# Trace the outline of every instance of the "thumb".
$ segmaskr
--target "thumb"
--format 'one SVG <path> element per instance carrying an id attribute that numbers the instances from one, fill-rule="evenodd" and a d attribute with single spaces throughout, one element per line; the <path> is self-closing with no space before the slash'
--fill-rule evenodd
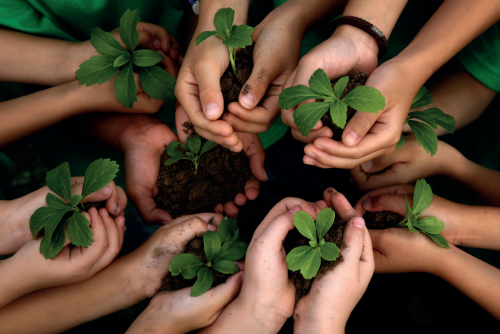
<path id="1" fill-rule="evenodd" d="M 252 109 L 256 107 L 259 102 L 264 96 L 267 91 L 270 84 L 280 73 L 274 73 L 281 68 L 278 66 L 274 66 L 274 68 L 267 68 L 268 63 L 267 62 L 263 65 L 262 63 L 256 64 L 257 66 L 254 67 L 251 74 L 249 78 L 244 85 L 240 93 L 239 100 L 239 104 L 243 107 L 247 109 Z"/>
<path id="2" fill-rule="evenodd" d="M 257 134 L 247 133 L 241 133 L 240 137 L 242 141 L 244 150 L 249 160 L 249 164 L 253 175 L 260 181 L 264 182 L 268 180 L 268 177 L 264 167 L 265 156 L 265 152 L 263 148 L 262 144 Z"/>
<path id="3" fill-rule="evenodd" d="M 346 146 L 351 147 L 356 146 L 372 127 L 379 117 L 381 112 L 377 113 L 368 113 L 360 111 L 357 111 L 348 123 L 345 128 L 343 132 L 342 141 Z"/>
<path id="4" fill-rule="evenodd" d="M 187 138 L 194 132 L 194 129 L 186 113 L 180 104 L 178 104 L 176 108 L 175 119 L 177 134 L 180 142 L 185 143 L 187 142 Z"/>
<path id="5" fill-rule="evenodd" d="M 113 188 L 113 187 L 109 184 L 99 190 L 85 197 L 83 200 L 84 203 L 94 203 L 98 202 L 105 201 L 111 197 Z M 75 195 L 81 195 L 82 193 L 83 187 L 83 183 L 76 183 L 78 184 L 73 184 L 71 188 L 72 196 Z"/>
<path id="6" fill-rule="evenodd" d="M 367 211 L 375 212 L 386 211 L 390 211 L 404 216 L 406 212 L 406 197 L 408 197 L 409 204 L 412 205 L 412 195 L 407 195 L 409 196 L 394 194 L 386 193 L 371 198 L 367 198 L 362 204 L 363 209 Z"/>
<path id="7" fill-rule="evenodd" d="M 213 316 L 208 322 L 213 323 L 225 307 L 227 305 L 237 296 L 241 288 L 242 284 L 242 277 L 244 273 L 242 270 L 229 278 L 226 282 L 215 287 L 210 290 L 211 293 L 207 293 L 195 298 L 200 298 L 199 302 L 206 307 Z"/>
<path id="8" fill-rule="evenodd" d="M 365 238 L 363 234 L 367 233 L 364 219 L 360 217 L 353 217 L 346 226 L 344 230 L 343 240 L 347 247 L 343 250 L 342 254 L 347 265 L 357 269 L 358 267 L 359 261 L 363 252 Z"/>

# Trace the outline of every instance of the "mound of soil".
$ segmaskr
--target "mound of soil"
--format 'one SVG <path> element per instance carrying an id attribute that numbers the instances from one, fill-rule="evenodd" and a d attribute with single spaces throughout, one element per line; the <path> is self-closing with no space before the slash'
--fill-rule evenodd
<path id="1" fill-rule="evenodd" d="M 396 213 L 388 211 L 383 211 L 381 212 L 366 212 L 363 218 L 365 219 L 365 223 L 368 229 L 386 229 L 392 227 L 396 225 L 404 219 L 404 217 Z"/>

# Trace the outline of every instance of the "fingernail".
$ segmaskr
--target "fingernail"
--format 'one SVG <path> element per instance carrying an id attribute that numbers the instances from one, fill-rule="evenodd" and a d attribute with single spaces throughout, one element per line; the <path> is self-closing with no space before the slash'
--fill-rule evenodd
<path id="1" fill-rule="evenodd" d="M 372 208 L 372 202 L 371 198 L 366 199 L 363 203 L 363 207 L 368 210 Z"/>
<path id="2" fill-rule="evenodd" d="M 268 175 L 264 167 L 262 168 L 263 174 L 264 175 L 266 180 L 268 180 Z"/>
<path id="3" fill-rule="evenodd" d="M 299 211 L 301 210 L 299 206 L 295 206 L 290 209 L 289 208 L 290 213 L 291 211 L 293 215 L 294 214 Z"/>
<path id="4" fill-rule="evenodd" d="M 248 109 L 252 109 L 256 104 L 257 101 L 256 100 L 255 96 L 252 95 L 254 94 L 248 93 L 244 95 L 243 94 L 240 100 L 242 106 Z"/>
<path id="5" fill-rule="evenodd" d="M 314 144 L 314 146 L 323 151 L 325 151 L 324 147 L 318 144 Z"/>
<path id="6" fill-rule="evenodd" d="M 110 194 L 112 190 L 111 186 L 108 185 L 104 187 L 100 190 L 100 194 L 103 195 L 108 195 Z"/>
<path id="7" fill-rule="evenodd" d="M 366 162 L 362 164 L 361 165 L 361 169 L 365 172 L 369 172 L 373 167 L 373 163 L 371 160 Z"/>
<path id="8" fill-rule="evenodd" d="M 228 108 L 228 111 L 232 114 L 236 116 L 238 116 L 238 114 L 239 114 L 237 110 L 231 109 Z"/>
<path id="9" fill-rule="evenodd" d="M 208 224 L 208 230 L 212 231 L 216 231 L 217 229 L 218 228 L 214 225 L 210 224 Z"/>
<path id="10" fill-rule="evenodd" d="M 316 159 L 316 155 L 314 153 L 310 152 L 308 153 L 307 151 L 305 154 L 314 159 Z"/>
<path id="11" fill-rule="evenodd" d="M 314 165 L 314 163 L 309 161 L 307 161 L 303 162 L 307 165 L 315 166 Z"/>
<path id="12" fill-rule="evenodd" d="M 207 105 L 205 109 L 205 116 L 210 119 L 213 118 L 217 117 L 219 114 L 220 108 L 218 103 L 211 103 Z"/>
<path id="13" fill-rule="evenodd" d="M 345 141 L 348 146 L 354 146 L 357 144 L 358 140 L 358 136 L 352 131 L 348 131 L 348 132 L 345 138 Z"/>
<path id="14" fill-rule="evenodd" d="M 230 148 L 231 145 L 228 144 L 230 143 L 224 142 L 223 141 L 223 145 L 228 148 Z"/>
<path id="15" fill-rule="evenodd" d="M 338 192 L 337 190 L 331 187 L 327 189 L 327 192 L 330 194 L 334 194 Z"/>
<path id="16" fill-rule="evenodd" d="M 159 39 L 155 39 L 154 42 L 154 46 L 156 49 L 160 49 L 161 45 L 161 41 Z"/>
<path id="17" fill-rule="evenodd" d="M 353 226 L 359 228 L 364 228 L 365 224 L 365 222 L 363 218 L 359 217 L 355 217 L 352 222 Z"/>

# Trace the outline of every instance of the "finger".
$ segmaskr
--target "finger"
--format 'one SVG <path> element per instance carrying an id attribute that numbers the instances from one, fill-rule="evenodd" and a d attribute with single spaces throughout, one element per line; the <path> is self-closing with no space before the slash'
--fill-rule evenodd
<path id="1" fill-rule="evenodd" d="M 117 206 L 119 206 L 118 201 L 119 193 L 118 188 L 114 182 L 115 181 L 112 181 L 107 185 L 111 186 L 112 189 L 110 197 L 106 200 L 105 205 L 107 211 L 111 214 L 117 215 L 121 212 L 122 208 Z"/>
<path id="2" fill-rule="evenodd" d="M 170 36 L 172 41 L 172 46 L 170 50 L 169 55 L 174 61 L 177 60 L 178 60 L 181 50 L 181 46 L 180 45 L 177 41 L 174 36 Z"/>
<path id="3" fill-rule="evenodd" d="M 177 78 L 178 74 L 178 68 L 173 59 L 161 51 L 158 51 L 160 54 L 164 56 L 164 58 L 161 62 L 161 63 L 164 67 L 164 68 L 172 77 Z"/>
<path id="4" fill-rule="evenodd" d="M 276 253 L 280 251 L 283 246 L 283 242 L 287 235 L 289 231 L 295 227 L 293 220 L 294 220 L 294 213 L 290 210 L 276 217 L 267 227 L 257 239 L 256 242 L 262 242 L 266 248 L 266 252 L 270 254 Z"/>
<path id="5" fill-rule="evenodd" d="M 346 226 L 344 230 L 343 240 L 346 246 L 342 252 L 344 259 L 344 263 L 352 269 L 350 270 L 356 270 L 358 273 L 359 267 L 359 263 L 363 251 L 364 241 L 365 240 L 364 235 L 366 230 L 365 225 L 364 219 L 360 217 L 353 217 Z"/>
<path id="6" fill-rule="evenodd" d="M 305 155 L 304 154 L 303 159 L 304 164 L 318 167 L 319 168 L 328 169 L 333 168 L 332 166 L 328 166 L 320 163 L 314 159 L 307 155 Z"/>
<path id="7" fill-rule="evenodd" d="M 320 164 L 326 166 L 330 168 L 334 168 L 351 169 L 359 165 L 368 160 L 370 160 L 382 155 L 390 153 L 395 147 L 385 147 L 377 151 L 371 152 L 364 156 L 361 153 L 357 159 L 358 155 L 354 158 L 338 156 L 336 153 L 328 153 L 318 148 L 312 144 L 308 144 L 304 149 L 305 154 Z"/>
<path id="8" fill-rule="evenodd" d="M 357 184 L 360 191 L 367 191 L 395 184 L 399 184 L 408 183 L 415 180 L 413 180 L 405 174 L 400 171 L 401 168 L 405 168 L 403 164 L 398 163 L 391 166 L 391 168 L 387 170 L 380 174 L 367 174 L 361 171 L 361 167 L 356 168 L 350 171 L 353 178 Z"/>
<path id="9" fill-rule="evenodd" d="M 264 125 L 242 120 L 235 116 L 230 113 L 226 113 L 222 115 L 222 120 L 223 120 L 232 126 L 235 132 L 261 133 L 265 132 L 269 129 L 271 124 L 264 124 Z"/>
<path id="10" fill-rule="evenodd" d="M 154 50 L 158 50 L 158 49 L 162 50 L 166 54 L 168 54 L 173 43 L 172 38 L 166 29 L 158 25 L 153 24 L 145 22 L 138 22 L 137 27 L 140 35 L 142 31 L 143 32 L 147 32 L 151 34 L 153 38 L 153 42 Z"/>
<path id="11" fill-rule="evenodd" d="M 366 173 L 375 173 L 380 171 L 394 164 L 408 161 L 407 160 L 407 155 L 405 151 L 400 149 L 393 152 L 389 154 L 380 156 L 374 159 L 361 164 L 361 169 Z"/>
<path id="12" fill-rule="evenodd" d="M 326 138 L 330 139 L 333 137 L 333 133 L 331 129 L 327 126 L 323 126 L 321 120 L 320 120 L 310 133 L 306 136 L 302 135 L 299 130 L 294 127 L 293 126 L 291 131 L 292 135 L 295 139 L 305 143 L 312 143 L 318 138 Z"/>
<path id="13" fill-rule="evenodd" d="M 113 188 L 114 182 L 113 185 L 109 184 L 105 186 L 99 190 L 85 197 L 82 201 L 84 203 L 94 203 L 98 202 L 105 201 L 112 197 Z M 81 195 L 82 193 L 83 187 L 83 183 L 76 183 L 78 184 L 73 184 L 71 190 L 72 196 L 77 195 Z"/>
<path id="14" fill-rule="evenodd" d="M 413 194 L 414 190 L 413 186 L 405 184 L 399 184 L 397 185 L 393 185 L 377 189 L 363 195 L 358 201 L 354 207 L 357 212 L 358 212 L 362 217 L 366 211 L 363 207 L 363 202 L 370 198 L 376 197 L 382 194 L 393 194 L 406 195 Z"/>
<path id="15" fill-rule="evenodd" d="M 202 237 L 204 233 L 210 230 L 214 231 L 214 226 L 208 223 L 204 220 L 198 216 L 194 216 L 168 228 L 167 230 L 169 238 L 169 244 L 171 245 L 180 252 L 183 252 L 185 247 L 189 241 L 196 237 Z"/>
<path id="16" fill-rule="evenodd" d="M 154 199 L 155 196 L 159 190 L 157 186 L 151 189 L 140 184 L 133 184 L 129 183 L 128 188 L 127 186 L 128 195 L 134 204 L 136 208 L 146 224 L 160 224 L 164 225 L 172 221 L 172 216 L 165 211 L 157 207 L 157 205 Z"/>
<path id="17" fill-rule="evenodd" d="M 101 217 L 98 212 L 95 208 L 91 208 L 88 212 L 90 216 L 90 227 L 94 235 L 93 236 L 94 241 L 91 246 L 87 249 L 83 250 L 85 255 L 85 259 L 87 263 L 96 263 L 101 257 L 108 245 L 108 236 L 106 228 L 104 223 Z M 81 251 L 75 247 L 71 253 Z"/>
<path id="18" fill-rule="evenodd" d="M 177 225 L 195 217 L 197 217 L 201 219 L 207 223 L 214 226 L 219 226 L 224 217 L 222 214 L 214 213 L 200 213 L 198 214 L 188 215 L 184 215 L 182 216 L 177 218 L 167 225 L 165 228 L 169 228 L 173 226 Z M 209 226 L 209 229 L 213 228 Z"/>
<path id="19" fill-rule="evenodd" d="M 390 211 L 404 216 L 406 212 L 406 197 L 411 207 L 412 204 L 412 196 L 408 195 L 382 194 L 377 196 L 365 199 L 362 203 L 363 209 L 366 211 L 375 212 L 386 211 Z"/>
<path id="20" fill-rule="evenodd" d="M 264 182 L 268 180 L 268 177 L 264 167 L 265 156 L 265 152 L 261 142 L 257 134 L 251 134 L 248 133 L 244 134 L 239 134 L 243 145 L 243 148 L 249 160 L 249 164 L 253 175 L 260 181 Z"/>
<path id="21" fill-rule="evenodd" d="M 256 107 L 259 102 L 265 95 L 272 81 L 279 75 L 282 70 L 279 66 L 272 65 L 267 62 L 256 62 L 251 74 L 241 90 L 239 97 L 239 103 L 243 108 L 252 109 Z"/>
<path id="22" fill-rule="evenodd" d="M 326 201 L 325 200 L 321 200 L 319 201 L 318 201 L 311 203 L 313 208 L 317 215 L 321 210 L 322 210 L 328 207 L 328 205 Z"/>
<path id="23" fill-rule="evenodd" d="M 277 117 L 280 111 L 278 105 L 278 96 L 271 96 L 266 98 L 261 106 L 257 106 L 250 110 L 246 109 L 239 104 L 234 102 L 228 105 L 228 111 L 233 115 L 237 117 L 242 120 L 263 125 L 273 122 Z"/>
<path id="24" fill-rule="evenodd" d="M 258 197 L 260 190 L 260 182 L 255 179 L 253 177 L 245 183 L 245 196 L 250 200 L 254 200 Z"/>
<path id="25" fill-rule="evenodd" d="M 374 257 L 371 239 L 365 225 L 364 230 L 364 236 L 363 247 L 360 259 L 359 266 L 359 270 L 360 280 L 361 280 L 368 284 L 373 274 L 375 265 L 374 262 Z"/>
<path id="26" fill-rule="evenodd" d="M 358 214 L 351 205 L 344 195 L 334 189 L 330 187 L 324 191 L 323 195 L 325 202 L 332 207 L 342 220 L 347 221 L 351 220 L 355 217 L 359 216 Z"/>
<path id="27" fill-rule="evenodd" d="M 345 128 L 343 132 L 342 138 L 342 142 L 348 147 L 354 147 L 359 143 L 372 127 L 380 116 L 379 113 L 368 113 L 357 111 L 348 123 Z"/>
<path id="28" fill-rule="evenodd" d="M 234 203 L 239 206 L 241 206 L 245 205 L 247 201 L 247 197 L 244 194 L 240 193 L 235 196 L 235 198 Z"/>
<path id="29" fill-rule="evenodd" d="M 230 217 L 236 217 L 239 211 L 238 207 L 236 206 L 234 202 L 230 201 L 224 204 L 224 212 Z"/>
<path id="30" fill-rule="evenodd" d="M 200 303 L 206 306 L 207 311 L 211 313 L 217 311 L 212 320 L 213 323 L 217 317 L 218 313 L 235 298 L 238 294 L 241 288 L 243 282 L 242 277 L 245 272 L 241 271 L 228 278 L 226 282 L 217 286 L 213 288 L 208 292 L 197 298 L 200 298 Z"/>
<path id="31" fill-rule="evenodd" d="M 216 120 L 222 115 L 223 111 L 224 103 L 220 85 L 220 73 L 211 66 L 211 64 L 205 62 L 196 67 L 195 77 L 198 83 L 200 100 L 203 109 L 204 115 L 208 120 Z"/>
<path id="32" fill-rule="evenodd" d="M 98 213 L 102 220 L 107 233 L 107 247 L 103 250 L 105 251 L 93 267 L 94 270 L 98 271 L 108 265 L 118 254 L 121 248 L 120 239 L 120 235 L 123 235 L 123 229 L 119 229 L 115 222 L 109 215 L 105 208 L 103 208 L 98 211 Z"/>

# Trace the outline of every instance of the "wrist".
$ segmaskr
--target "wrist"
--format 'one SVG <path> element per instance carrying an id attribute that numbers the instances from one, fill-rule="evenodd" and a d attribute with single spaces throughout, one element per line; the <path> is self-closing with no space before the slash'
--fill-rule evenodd
<path id="1" fill-rule="evenodd" d="M 338 26 L 335 30 L 330 39 L 334 40 L 338 38 L 346 39 L 346 38 L 352 41 L 356 48 L 356 53 L 359 58 L 364 58 L 371 54 L 377 58 L 379 53 L 379 47 L 377 42 L 375 38 L 366 32 L 359 28 L 351 25 L 344 24 Z"/>
<path id="2" fill-rule="evenodd" d="M 277 333 L 282 328 L 286 321 L 291 315 L 284 314 L 276 308 L 261 304 L 256 298 L 250 298 L 246 299 L 240 295 L 232 304 L 234 308 L 233 311 L 241 315 L 241 318 L 245 320 L 245 325 L 246 332 L 265 333 Z"/>

